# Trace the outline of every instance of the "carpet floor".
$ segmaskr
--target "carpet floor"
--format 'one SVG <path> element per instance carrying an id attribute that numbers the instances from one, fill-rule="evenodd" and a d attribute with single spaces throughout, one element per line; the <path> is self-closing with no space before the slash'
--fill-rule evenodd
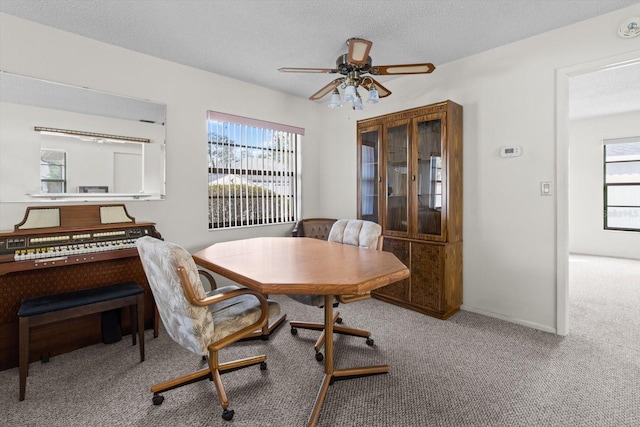
<path id="1" fill-rule="evenodd" d="M 376 345 L 369 348 L 361 338 L 336 336 L 335 355 L 337 368 L 386 363 L 392 367 L 389 374 L 336 382 L 330 387 L 319 419 L 319 426 L 449 426 L 640 426 L 640 261 L 634 261 L 572 256 L 570 335 L 562 337 L 462 310 L 445 322 L 373 299 L 339 307 L 345 325 L 371 330 Z M 25 401 L 18 402 L 18 368 L 0 371 L 0 425 L 41 427 L 100 426 L 172 427 L 177 426 L 274 427 L 305 426 L 323 375 L 322 365 L 315 361 L 313 347 L 318 332 L 302 330 L 294 337 L 285 324 L 267 341 L 238 342 L 220 354 L 222 361 L 266 353 L 268 369 L 262 372 L 257 366 L 233 372 L 221 376 L 236 416 L 229 423 L 221 419 L 221 408 L 212 382 L 204 381 L 164 393 L 165 402 L 157 407 L 151 403 L 150 385 L 203 368 L 202 360 L 174 343 L 162 329 L 158 338 L 146 331 L 146 361 L 140 364 L 137 347 L 132 347 L 128 336 L 115 344 L 99 344 L 54 357 L 47 364 L 31 363 Z M 323 311 L 297 303 L 283 296 L 274 296 L 289 319 L 321 321 Z M 600 292 L 603 285 L 611 288 L 614 292 Z"/>

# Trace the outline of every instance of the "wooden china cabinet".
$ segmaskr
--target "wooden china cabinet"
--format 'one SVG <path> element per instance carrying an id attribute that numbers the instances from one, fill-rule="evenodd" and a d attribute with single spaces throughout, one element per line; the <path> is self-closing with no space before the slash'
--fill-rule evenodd
<path id="1" fill-rule="evenodd" d="M 380 223 L 384 239 L 384 250 L 394 253 L 412 271 L 409 278 L 376 290 L 373 297 L 445 320 L 457 311 L 462 303 L 462 107 L 451 100 L 426 106 L 359 121 L 357 125 L 358 143 L 358 218 Z"/>

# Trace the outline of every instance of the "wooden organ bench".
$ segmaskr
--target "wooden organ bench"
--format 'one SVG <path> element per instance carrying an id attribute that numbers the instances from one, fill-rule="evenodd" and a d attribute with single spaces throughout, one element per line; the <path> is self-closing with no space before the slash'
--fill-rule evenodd
<path id="1" fill-rule="evenodd" d="M 136 331 L 139 339 L 140 362 L 144 362 L 144 289 L 135 282 L 127 282 L 117 284 L 58 294 L 36 297 L 23 300 L 17 314 L 19 318 L 19 365 L 20 387 L 20 401 L 24 400 L 29 366 L 29 344 L 31 327 L 37 326 L 100 312 L 126 307 L 130 307 L 132 344 L 136 346 Z"/>

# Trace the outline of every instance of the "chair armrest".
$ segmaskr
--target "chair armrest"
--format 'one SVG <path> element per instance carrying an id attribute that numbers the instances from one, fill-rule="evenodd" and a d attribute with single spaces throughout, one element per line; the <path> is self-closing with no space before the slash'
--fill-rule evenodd
<path id="1" fill-rule="evenodd" d="M 211 290 L 217 289 L 217 284 L 212 274 L 208 271 L 200 269 L 198 269 L 198 273 L 206 278 L 209 283 Z"/>
<path id="2" fill-rule="evenodd" d="M 220 293 L 215 295 L 211 295 L 201 299 L 196 297 L 190 284 L 185 267 L 178 267 L 178 272 L 185 295 L 188 301 L 193 305 L 202 307 L 211 305 L 235 297 L 245 294 L 250 294 L 256 296 L 260 302 L 262 309 L 268 311 L 268 303 L 266 298 L 260 293 L 247 288 L 236 289 L 232 291 L 224 293 Z"/>
<path id="3" fill-rule="evenodd" d="M 244 295 L 251 295 L 257 298 L 261 307 L 261 316 L 256 322 L 218 341 L 209 345 L 209 348 L 216 351 L 254 332 L 256 329 L 261 328 L 268 322 L 269 314 L 269 307 L 267 299 L 260 293 L 247 288 L 236 289 L 232 291 L 209 296 L 201 299 L 196 297 L 192 288 L 185 268 L 180 265 L 177 270 L 187 300 L 192 304 L 196 306 L 204 307 L 224 301 L 228 299 Z"/>
<path id="4" fill-rule="evenodd" d="M 291 232 L 291 236 L 294 237 L 303 237 L 303 220 L 301 220 L 297 222 Z"/>

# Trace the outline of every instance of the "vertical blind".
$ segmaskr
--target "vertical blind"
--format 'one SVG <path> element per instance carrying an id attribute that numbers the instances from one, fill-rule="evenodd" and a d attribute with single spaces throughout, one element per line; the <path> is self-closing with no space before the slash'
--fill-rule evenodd
<path id="1" fill-rule="evenodd" d="M 209 229 L 233 228 L 245 226 L 291 222 L 297 220 L 298 202 L 297 198 L 298 174 L 298 149 L 304 130 L 296 127 L 210 111 L 208 115 L 209 189 Z"/>

